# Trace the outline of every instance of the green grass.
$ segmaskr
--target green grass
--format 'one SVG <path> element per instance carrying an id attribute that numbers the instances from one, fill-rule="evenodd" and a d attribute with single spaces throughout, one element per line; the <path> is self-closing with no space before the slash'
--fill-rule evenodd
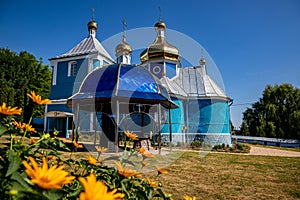
<path id="1" fill-rule="evenodd" d="M 184 195 L 194 196 L 198 199 L 300 199 L 300 158 L 276 157 L 258 156 L 223 154 L 210 154 L 201 158 L 198 153 L 187 152 L 178 160 L 166 168 L 169 172 L 169 174 L 157 176 L 152 175 L 152 179 L 156 180 L 164 185 L 165 191 L 174 194 L 174 199 L 183 199 Z"/>

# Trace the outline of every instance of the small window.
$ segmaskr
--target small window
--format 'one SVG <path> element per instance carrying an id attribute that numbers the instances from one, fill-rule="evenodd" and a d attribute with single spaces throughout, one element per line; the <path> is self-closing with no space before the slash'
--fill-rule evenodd
<path id="1" fill-rule="evenodd" d="M 105 60 L 103 60 L 103 65 L 110 64 Z"/>
<path id="2" fill-rule="evenodd" d="M 100 66 L 100 60 L 94 59 L 93 61 L 93 65 L 92 69 L 93 69 Z"/>
<path id="3" fill-rule="evenodd" d="M 68 77 L 72 76 L 76 76 L 77 72 L 77 62 L 75 61 L 73 61 L 69 63 L 68 72 Z"/>

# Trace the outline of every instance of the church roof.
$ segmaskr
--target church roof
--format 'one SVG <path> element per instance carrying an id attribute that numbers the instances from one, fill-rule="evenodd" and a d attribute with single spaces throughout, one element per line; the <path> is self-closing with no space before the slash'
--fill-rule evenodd
<path id="1" fill-rule="evenodd" d="M 91 35 L 89 36 L 83 40 L 73 48 L 66 53 L 50 59 L 51 60 L 63 58 L 78 56 L 82 55 L 86 55 L 92 53 L 98 53 L 103 56 L 105 57 L 112 62 L 114 62 L 114 61 L 110 55 L 108 53 L 97 39 Z"/>
<path id="2" fill-rule="evenodd" d="M 188 97 L 193 98 L 220 98 L 228 101 L 231 99 L 230 98 L 226 96 L 225 92 L 214 82 L 206 72 L 206 70 L 201 66 L 194 66 L 196 67 L 191 67 L 181 68 L 178 77 L 174 79 L 174 83 L 175 82 L 184 90 Z"/>
<path id="3" fill-rule="evenodd" d="M 143 67 L 137 65 L 117 64 L 112 64 L 100 68 L 96 68 L 88 74 L 82 83 L 78 92 L 68 99 L 68 105 L 72 105 L 72 101 L 76 101 L 84 103 L 92 101 L 93 102 L 108 102 L 112 101 L 112 98 L 116 98 L 121 99 L 135 103 L 160 104 L 168 108 L 175 108 L 178 106 L 173 102 L 172 102 L 168 93 L 165 88 L 161 85 L 160 81 L 151 74 L 148 70 Z"/>
<path id="4" fill-rule="evenodd" d="M 187 95 L 185 91 L 175 82 L 177 81 L 170 80 L 167 76 L 163 76 L 160 80 L 161 84 L 166 88 L 169 94 L 173 94 L 177 96 L 179 96 L 186 97 Z"/>

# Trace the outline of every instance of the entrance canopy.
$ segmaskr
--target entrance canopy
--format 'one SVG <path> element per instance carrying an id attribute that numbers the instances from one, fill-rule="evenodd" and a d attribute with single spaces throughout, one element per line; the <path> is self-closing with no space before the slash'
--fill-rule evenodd
<path id="1" fill-rule="evenodd" d="M 110 103 L 113 99 L 117 99 L 122 102 L 127 101 L 131 103 L 160 104 L 165 107 L 171 109 L 178 107 L 171 99 L 168 93 L 156 77 L 151 74 L 148 70 L 141 66 L 137 65 L 115 64 L 97 68 L 89 73 L 84 80 L 78 92 L 69 98 L 67 102 L 68 107 L 71 107 L 73 102 L 79 102 L 81 107 L 85 104 Z"/>
<path id="2" fill-rule="evenodd" d="M 45 117 L 72 117 L 73 115 L 73 113 L 66 112 L 56 111 L 49 111 L 51 112 L 47 112 L 45 115 Z"/>

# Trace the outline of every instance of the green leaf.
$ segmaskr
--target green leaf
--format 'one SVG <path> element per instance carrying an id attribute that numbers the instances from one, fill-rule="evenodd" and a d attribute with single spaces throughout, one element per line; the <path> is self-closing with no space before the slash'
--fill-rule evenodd
<path id="1" fill-rule="evenodd" d="M 31 190 L 31 188 L 20 174 L 21 173 L 16 172 L 15 171 L 12 175 L 11 179 L 16 181 L 16 183 L 19 183 L 15 185 L 18 186 L 18 185 L 22 188 L 16 188 L 14 187 L 12 188 L 20 191 L 24 191 L 27 190 L 25 191 Z"/>
<path id="2" fill-rule="evenodd" d="M 57 200 L 62 198 L 63 197 L 63 193 L 59 190 L 52 189 L 52 190 L 43 191 L 42 193 L 44 197 L 45 197 L 50 200 Z"/>
<path id="3" fill-rule="evenodd" d="M 0 126 L 0 136 L 1 136 L 8 130 L 7 127 L 3 126 Z"/>
<path id="4" fill-rule="evenodd" d="M 22 161 L 20 157 L 19 157 L 15 151 L 9 150 L 8 151 L 8 159 L 10 163 L 9 164 L 8 169 L 6 174 L 6 178 L 7 177 L 18 170 L 20 166 Z"/>

